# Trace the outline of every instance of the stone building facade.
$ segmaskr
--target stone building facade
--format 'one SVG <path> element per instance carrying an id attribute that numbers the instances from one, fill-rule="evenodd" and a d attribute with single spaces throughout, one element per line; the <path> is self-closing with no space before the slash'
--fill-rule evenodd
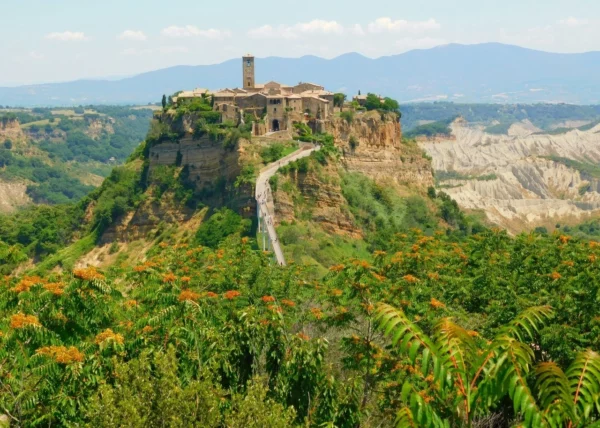
<path id="1" fill-rule="evenodd" d="M 181 92 L 174 100 L 175 104 L 188 103 L 199 96 L 212 97 L 214 110 L 222 113 L 223 120 L 233 120 L 237 122 L 246 115 L 250 114 L 264 122 L 264 127 L 255 127 L 255 129 L 263 129 L 267 132 L 273 132 L 291 129 L 294 122 L 302 122 L 314 118 L 326 120 L 333 114 L 333 104 L 334 94 L 328 91 L 322 86 L 313 83 L 301 82 L 295 86 L 291 86 L 272 81 L 259 85 L 255 81 L 255 57 L 249 54 L 242 57 L 242 88 L 227 88 L 216 91 L 201 89 Z"/>

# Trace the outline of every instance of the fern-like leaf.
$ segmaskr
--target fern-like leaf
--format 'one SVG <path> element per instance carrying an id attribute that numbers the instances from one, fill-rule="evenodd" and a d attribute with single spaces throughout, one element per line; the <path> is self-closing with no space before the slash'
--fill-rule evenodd
<path id="1" fill-rule="evenodd" d="M 600 355 L 592 350 L 587 350 L 578 354 L 575 359 L 566 372 L 566 376 L 568 380 L 572 398 L 576 413 L 579 418 L 588 419 L 595 406 L 597 412 L 600 412 L 599 399 L 600 401 Z"/>
<path id="2" fill-rule="evenodd" d="M 564 425 L 564 422 L 573 420 L 574 416 L 574 408 L 571 396 L 568 378 L 556 363 L 552 362 L 539 363 L 536 369 L 536 387 L 538 395 L 539 403 L 544 410 L 545 418 L 550 425 L 559 427 Z"/>

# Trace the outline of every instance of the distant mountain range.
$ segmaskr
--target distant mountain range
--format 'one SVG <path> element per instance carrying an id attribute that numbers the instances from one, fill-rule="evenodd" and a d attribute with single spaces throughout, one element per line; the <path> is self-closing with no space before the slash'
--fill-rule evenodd
<path id="1" fill-rule="evenodd" d="M 271 80 L 292 84 L 302 81 L 319 83 L 332 91 L 340 91 L 350 94 L 373 92 L 393 97 L 403 102 L 437 101 L 513 103 L 558 102 L 581 104 L 600 104 L 600 52 L 573 54 L 550 53 L 495 43 L 472 45 L 452 44 L 425 50 L 415 50 L 399 55 L 371 59 L 356 53 L 349 53 L 329 60 L 312 56 L 297 58 L 271 57 L 257 60 L 257 81 L 264 82 Z M 241 86 L 241 59 L 234 59 L 215 65 L 193 66 L 175 66 L 119 80 L 81 80 L 72 82 L 31 85 L 0 89 L 0 105 L 30 106 L 96 104 L 142 104 L 159 101 L 163 93 L 170 94 L 179 90 L 203 87 L 212 89 Z"/>

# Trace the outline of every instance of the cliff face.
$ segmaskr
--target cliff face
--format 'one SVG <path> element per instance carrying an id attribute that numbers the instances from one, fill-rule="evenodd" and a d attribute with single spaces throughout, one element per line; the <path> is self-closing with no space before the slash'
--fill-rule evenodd
<path id="1" fill-rule="evenodd" d="M 383 117 L 377 112 L 370 112 L 355 116 L 351 123 L 337 117 L 327 125 L 325 130 L 334 136 L 336 145 L 343 151 L 342 164 L 349 172 L 359 172 L 375 180 L 391 180 L 398 185 L 424 189 L 433 184 L 433 176 L 429 161 L 423 157 L 422 151 L 417 146 L 402 143 L 402 133 L 401 126 L 394 115 L 388 114 Z"/>
<path id="2" fill-rule="evenodd" d="M 552 135 L 533 132 L 529 123 L 514 125 L 509 129 L 509 135 L 491 135 L 476 127 L 472 127 L 463 121 L 457 121 L 451 125 L 453 138 L 442 141 L 428 141 L 421 144 L 433 159 L 432 163 L 436 171 L 452 172 L 457 178 L 444 180 L 445 192 L 454 198 L 463 208 L 484 210 L 489 220 L 514 232 L 518 232 L 538 226 L 553 228 L 556 223 L 580 222 L 590 217 L 600 214 L 599 179 L 585 172 L 586 168 L 592 169 L 600 160 L 600 126 L 584 131 L 575 130 L 562 134 Z M 569 160 L 573 161 L 571 166 L 564 163 Z"/>
<path id="3" fill-rule="evenodd" d="M 341 235 L 356 238 L 362 238 L 362 232 L 354 223 L 351 214 L 342 208 L 346 205 L 339 182 L 339 173 L 336 166 L 330 166 L 318 172 L 311 170 L 305 173 L 296 173 L 291 176 L 281 178 L 290 181 L 295 185 L 292 192 L 282 190 L 283 186 L 279 186 L 274 196 L 275 204 L 275 218 L 277 225 L 283 221 L 291 223 L 298 218 L 310 218 L 310 221 L 317 223 L 328 233 Z"/>
<path id="4" fill-rule="evenodd" d="M 430 164 L 419 147 L 413 144 L 402 144 L 401 126 L 394 115 L 388 114 L 383 117 L 377 112 L 357 114 L 351 122 L 339 118 L 318 123 L 315 130 L 319 132 L 326 132 L 334 135 L 334 143 L 340 150 L 342 154 L 338 165 L 330 162 L 328 166 L 311 168 L 308 172 L 297 172 L 289 176 L 282 176 L 283 183 L 275 194 L 276 221 L 285 221 L 289 223 L 297 219 L 308 219 L 317 223 L 327 232 L 356 238 L 362 238 L 362 231 L 355 223 L 353 217 L 347 209 L 347 202 L 343 196 L 340 175 L 346 172 L 359 172 L 376 181 L 392 184 L 404 193 L 424 193 L 428 186 L 432 186 L 434 181 Z M 288 181 L 294 186 L 289 186 Z"/>
<path id="5" fill-rule="evenodd" d="M 0 142 L 7 140 L 11 140 L 13 143 L 21 141 L 25 139 L 25 136 L 18 120 L 10 120 L 6 121 L 0 121 Z"/>

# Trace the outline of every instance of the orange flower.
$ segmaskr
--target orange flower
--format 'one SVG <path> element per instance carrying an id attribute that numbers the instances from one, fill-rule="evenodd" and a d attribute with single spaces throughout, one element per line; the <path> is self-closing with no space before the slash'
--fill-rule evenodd
<path id="1" fill-rule="evenodd" d="M 353 260 L 352 263 L 356 266 L 358 266 L 366 269 L 370 268 L 370 264 L 366 261 L 364 260 Z"/>
<path id="2" fill-rule="evenodd" d="M 346 267 L 342 264 L 338 264 L 338 265 L 331 266 L 329 270 L 333 272 L 341 272 Z"/>
<path id="3" fill-rule="evenodd" d="M 430 302 L 430 306 L 435 309 L 445 308 L 445 304 L 434 298 L 431 298 Z"/>
<path id="4" fill-rule="evenodd" d="M 224 293 L 224 298 L 228 300 L 232 300 L 240 296 L 242 294 L 238 291 L 234 290 L 231 290 Z"/>
<path id="5" fill-rule="evenodd" d="M 567 266 L 572 267 L 574 266 L 574 262 L 572 261 L 564 261 L 563 264 Z"/>
<path id="6" fill-rule="evenodd" d="M 43 286 L 45 287 L 43 288 L 55 295 L 59 296 L 63 294 L 64 294 L 64 290 L 65 284 L 61 282 L 57 282 L 55 283 L 49 283 Z"/>
<path id="7" fill-rule="evenodd" d="M 549 276 L 554 280 L 557 280 L 563 277 L 562 276 L 560 273 L 559 273 L 555 271 Z"/>
<path id="8" fill-rule="evenodd" d="M 206 293 L 206 297 L 210 298 L 214 298 L 218 297 L 218 294 L 210 291 Z"/>
<path id="9" fill-rule="evenodd" d="M 568 243 L 571 238 L 571 237 L 565 235 L 561 235 L 560 234 L 559 239 L 562 244 L 564 244 Z"/>
<path id="10" fill-rule="evenodd" d="M 143 265 L 138 265 L 133 268 L 134 271 L 139 273 L 147 270 L 147 266 Z"/>
<path id="11" fill-rule="evenodd" d="M 112 329 L 106 329 L 105 331 L 97 335 L 95 339 L 95 344 L 99 345 L 108 341 L 113 341 L 119 344 L 123 344 L 124 342 L 124 338 L 121 334 L 117 334 L 112 331 Z"/>
<path id="12" fill-rule="evenodd" d="M 26 292 L 30 291 L 31 287 L 37 284 L 44 284 L 47 282 L 38 276 L 26 276 L 22 278 L 22 280 L 11 290 L 17 293 Z"/>
<path id="13" fill-rule="evenodd" d="M 415 277 L 415 276 L 408 274 L 403 277 L 404 280 L 410 283 L 414 283 L 418 282 L 418 278 Z"/>
<path id="14" fill-rule="evenodd" d="M 177 280 L 177 278 L 172 272 L 166 273 L 168 274 L 163 275 L 163 282 L 166 283 L 171 283 Z"/>
<path id="15" fill-rule="evenodd" d="M 127 300 L 124 305 L 128 308 L 134 307 L 138 305 L 138 302 L 135 300 Z"/>
<path id="16" fill-rule="evenodd" d="M 268 308 L 268 310 L 273 311 L 271 312 L 281 313 L 283 312 L 282 308 L 279 306 L 273 305 L 269 305 Z"/>
<path id="17" fill-rule="evenodd" d="M 332 289 L 330 292 L 332 296 L 337 297 L 338 297 L 342 296 L 343 292 L 342 290 L 338 289 Z"/>
<path id="18" fill-rule="evenodd" d="M 241 240 L 242 244 L 247 244 L 249 242 L 249 238 L 247 237 L 243 237 Z"/>
<path id="19" fill-rule="evenodd" d="M 159 247 L 164 249 L 164 248 L 168 247 L 168 243 L 164 242 L 161 242 L 159 245 Z"/>
<path id="20" fill-rule="evenodd" d="M 142 330 L 143 333 L 149 333 L 153 331 L 154 330 L 152 326 L 146 325 L 148 326 L 145 326 Z"/>
<path id="21" fill-rule="evenodd" d="M 432 272 L 434 273 L 428 273 L 428 278 L 432 279 L 433 280 L 439 280 L 440 277 L 438 273 L 436 272 Z"/>
<path id="22" fill-rule="evenodd" d="M 18 329 L 25 328 L 29 326 L 37 327 L 41 327 L 39 320 L 36 316 L 30 315 L 26 315 L 20 312 L 11 316 L 10 323 L 10 328 Z"/>
<path id="23" fill-rule="evenodd" d="M 270 303 L 275 301 L 275 298 L 272 296 L 263 296 L 261 299 L 262 301 L 266 303 Z"/>
<path id="24" fill-rule="evenodd" d="M 311 312 L 315 317 L 316 318 L 320 320 L 323 316 L 323 314 L 321 310 L 317 308 L 313 308 L 312 307 Z"/>
<path id="25" fill-rule="evenodd" d="M 385 251 L 377 250 L 374 252 L 374 256 L 377 257 L 381 257 L 386 255 L 387 253 Z"/>
<path id="26" fill-rule="evenodd" d="M 184 282 L 189 283 L 191 280 L 191 278 L 187 276 L 185 276 L 180 278 L 181 282 Z"/>
<path id="27" fill-rule="evenodd" d="M 64 346 L 50 346 L 37 349 L 36 354 L 46 356 L 54 359 L 57 363 L 62 364 L 69 364 L 77 362 L 83 362 L 85 355 L 76 348 L 72 346 L 68 348 Z"/>
<path id="28" fill-rule="evenodd" d="M 371 272 L 374 278 L 378 280 L 379 282 L 383 282 L 386 278 L 385 276 L 377 274 L 378 273 L 372 272 Z"/>
<path id="29" fill-rule="evenodd" d="M 77 278 L 84 280 L 101 280 L 105 278 L 103 274 L 98 273 L 95 267 L 87 267 L 89 268 L 84 268 L 76 269 L 73 271 L 73 275 Z"/>
<path id="30" fill-rule="evenodd" d="M 178 298 L 179 302 L 188 301 L 196 301 L 200 298 L 200 294 L 194 292 L 190 290 L 183 290 L 180 294 Z"/>
<path id="31" fill-rule="evenodd" d="M 281 299 L 281 304 L 290 307 L 294 307 L 296 304 L 292 301 L 287 299 L 283 299 L 282 301 Z"/>
<path id="32" fill-rule="evenodd" d="M 225 253 L 223 249 L 219 249 L 218 251 L 217 249 L 216 255 L 218 259 L 222 259 L 223 258 Z"/>
<path id="33" fill-rule="evenodd" d="M 310 337 L 307 335 L 303 333 L 298 333 L 297 336 L 298 337 L 301 339 L 306 341 L 310 340 Z"/>
<path id="34" fill-rule="evenodd" d="M 593 255 L 588 256 L 588 260 L 593 263 L 597 260 L 597 259 L 596 255 L 592 254 Z"/>
<path id="35" fill-rule="evenodd" d="M 474 337 L 478 337 L 479 335 L 479 333 L 473 330 L 469 330 L 467 333 L 469 336 Z"/>

